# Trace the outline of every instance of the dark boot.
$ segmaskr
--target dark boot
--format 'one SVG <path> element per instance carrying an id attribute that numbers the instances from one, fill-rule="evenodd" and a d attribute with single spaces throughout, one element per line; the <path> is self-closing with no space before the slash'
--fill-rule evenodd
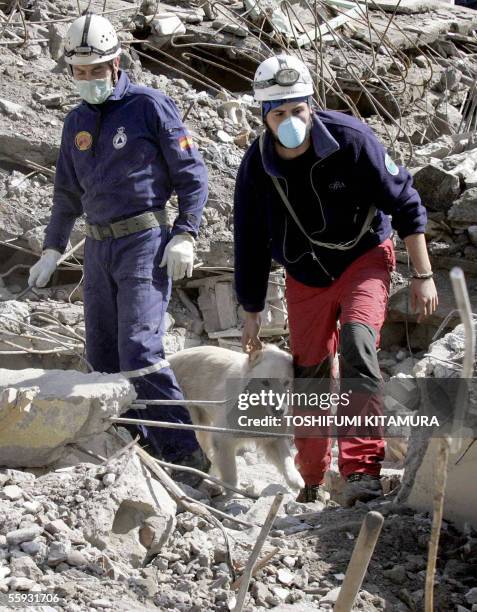
<path id="1" fill-rule="evenodd" d="M 189 455 L 175 461 L 173 462 L 176 464 L 194 468 L 206 473 L 209 472 L 211 465 L 210 461 L 203 451 L 201 447 L 200 447 Z M 173 470 L 171 473 L 171 477 L 176 481 L 180 483 L 186 484 L 194 488 L 198 488 L 203 479 L 200 475 L 185 471 L 179 470 Z"/>
<path id="2" fill-rule="evenodd" d="M 296 499 L 297 502 L 302 503 L 308 503 L 319 502 L 325 504 L 328 499 L 327 495 L 319 485 L 305 485 L 300 491 Z"/>
<path id="3" fill-rule="evenodd" d="M 345 506 L 350 507 L 354 505 L 356 501 L 368 502 L 383 495 L 382 487 L 379 476 L 375 476 L 363 473 L 353 473 L 346 478 L 346 485 L 343 492 L 343 502 Z"/>

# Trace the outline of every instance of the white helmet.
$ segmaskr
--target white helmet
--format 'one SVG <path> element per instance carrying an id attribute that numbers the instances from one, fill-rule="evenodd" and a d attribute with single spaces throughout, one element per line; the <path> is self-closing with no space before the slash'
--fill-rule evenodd
<path id="1" fill-rule="evenodd" d="M 108 61 L 120 55 L 121 51 L 120 44 L 115 30 L 113 26 L 108 20 L 101 16 L 92 13 L 88 13 L 76 19 L 71 25 L 65 37 L 64 48 L 64 56 L 67 63 L 73 65 L 90 65 Z"/>
<path id="2" fill-rule="evenodd" d="M 253 84 L 254 90 L 254 98 L 258 101 L 267 101 L 301 97 L 312 95 L 314 91 L 312 79 L 309 71 L 305 64 L 295 56 L 285 55 L 279 55 L 264 60 L 259 66 L 256 71 Z"/>

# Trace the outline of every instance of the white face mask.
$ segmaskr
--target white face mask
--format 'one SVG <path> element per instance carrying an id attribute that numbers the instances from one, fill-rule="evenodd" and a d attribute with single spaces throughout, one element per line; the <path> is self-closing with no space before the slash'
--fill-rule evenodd
<path id="1" fill-rule="evenodd" d="M 74 82 L 80 97 L 90 104 L 101 104 L 110 96 L 113 91 L 114 87 L 112 83 L 111 76 L 102 79 L 86 80 L 80 80 L 74 79 Z"/>
<path id="2" fill-rule="evenodd" d="M 302 145 L 305 140 L 307 133 L 307 124 L 297 117 L 293 116 L 280 123 L 277 132 L 278 139 L 283 146 L 287 148 L 296 148 Z"/>

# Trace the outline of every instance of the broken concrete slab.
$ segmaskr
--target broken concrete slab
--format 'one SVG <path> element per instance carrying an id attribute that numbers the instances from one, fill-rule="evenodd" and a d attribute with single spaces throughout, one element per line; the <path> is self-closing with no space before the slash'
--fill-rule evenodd
<path id="1" fill-rule="evenodd" d="M 114 484 L 96 492 L 93 498 L 86 499 L 83 505 L 84 515 L 87 519 L 82 530 L 86 540 L 101 550 L 107 548 L 114 551 L 129 562 L 134 567 L 140 567 L 147 557 L 158 553 L 175 528 L 176 505 L 161 484 L 151 476 L 149 472 L 142 464 L 136 454 L 126 458 L 127 464 L 119 472 L 118 477 Z"/>
<path id="2" fill-rule="evenodd" d="M 64 38 L 68 29 L 68 24 L 54 22 L 49 24 L 48 23 L 49 41 L 49 49 L 51 57 L 54 61 L 59 61 L 63 53 L 62 47 Z"/>
<path id="3" fill-rule="evenodd" d="M 384 11 L 396 12 L 398 14 L 416 14 L 430 11 L 433 8 L 435 8 L 435 0 L 376 0 L 369 6 L 375 10 L 380 9 Z"/>
<path id="4" fill-rule="evenodd" d="M 450 449 L 448 463 L 444 514 L 445 518 L 462 527 L 466 522 L 477 528 L 477 489 L 468 486 L 477 465 L 477 447 L 470 428 L 454 432 L 455 437 L 460 443 L 460 450 Z M 405 503 L 420 511 L 432 511 L 434 495 L 436 467 L 443 435 L 433 434 L 423 428 L 415 428 L 410 438 L 402 486 L 397 501 Z M 465 334 L 463 325 L 461 323 L 451 331 L 431 344 L 425 357 L 415 367 L 416 373 L 419 369 L 427 377 L 435 377 L 437 386 L 438 381 L 458 377 L 465 346 Z M 472 388 L 470 398 L 474 395 Z"/>
<path id="5" fill-rule="evenodd" d="M 447 104 L 439 108 L 436 108 L 435 114 L 431 126 L 431 131 L 425 133 L 431 138 L 432 133 L 442 136 L 447 135 L 456 135 L 462 120 L 462 115 L 459 110 L 450 104 Z"/>
<path id="6" fill-rule="evenodd" d="M 455 201 L 449 211 L 448 216 L 449 221 L 452 227 L 466 229 L 468 226 L 477 224 L 477 188 L 472 188 L 465 191 L 459 199 Z"/>
<path id="7" fill-rule="evenodd" d="M 451 135 L 444 135 L 439 138 L 427 144 L 415 148 L 413 158 L 413 162 L 416 161 L 417 165 L 425 165 L 425 163 L 429 163 L 430 158 L 442 159 L 454 152 L 455 142 Z"/>
<path id="8" fill-rule="evenodd" d="M 449 66 L 441 73 L 440 78 L 438 82 L 435 86 L 435 90 L 442 93 L 448 90 L 452 90 L 456 89 L 461 80 L 462 74 L 460 71 L 453 67 Z"/>
<path id="9" fill-rule="evenodd" d="M 150 26 L 158 37 L 169 37 L 173 35 L 183 34 L 186 32 L 186 28 L 180 18 L 176 15 L 172 13 L 164 13 L 159 15 L 149 24 Z M 156 37 L 153 36 L 154 41 Z"/>
<path id="10" fill-rule="evenodd" d="M 444 504 L 444 518 L 453 522 L 457 525 L 462 527 L 467 523 L 477 529 L 477 488 L 468 484 L 475 481 L 475 471 L 477 467 L 477 446 L 472 438 L 462 438 L 462 449 L 455 453 L 449 453 L 445 500 Z M 403 487 L 410 484 L 410 491 L 408 497 L 402 500 L 418 511 L 432 512 L 434 495 L 435 469 L 441 440 L 437 438 L 430 440 L 417 472 L 406 471 L 403 480 Z M 465 449 L 469 449 L 461 460 L 457 462 Z M 408 482 L 412 475 L 412 483 Z"/>
<path id="11" fill-rule="evenodd" d="M 447 210 L 451 207 L 453 202 L 460 196 L 460 182 L 458 177 L 433 164 L 429 164 L 416 172 L 413 177 L 414 186 L 418 191 L 423 201 L 424 205 L 434 211 Z"/>
<path id="12" fill-rule="evenodd" d="M 476 171 L 477 167 L 477 149 L 472 139 L 471 144 L 472 148 L 469 150 L 465 150 L 462 152 L 453 154 L 442 161 L 442 166 L 444 169 L 465 179 Z"/>
<path id="13" fill-rule="evenodd" d="M 226 329 L 235 326 L 237 323 L 237 307 L 235 293 L 231 283 L 218 282 L 215 286 L 215 295 L 220 327 L 219 329 Z"/>
<path id="14" fill-rule="evenodd" d="M 29 309 L 27 304 L 14 300 L 8 300 L 0 303 L 0 336 L 2 331 L 2 330 L 16 334 L 20 334 L 25 331 L 21 323 L 27 321 L 29 314 Z"/>
<path id="15" fill-rule="evenodd" d="M 55 164 L 59 152 L 60 136 L 61 132 L 60 125 L 49 125 L 47 130 L 41 132 L 29 129 L 28 133 L 23 133 L 23 129 L 15 129 L 3 120 L 0 129 L 0 159 L 12 162 L 23 164 L 28 160 L 48 167 Z"/>
<path id="16" fill-rule="evenodd" d="M 83 463 L 101 464 L 102 460 L 112 456 L 124 447 L 125 440 L 132 440 L 128 431 L 122 428 L 118 428 L 123 440 L 111 429 L 97 434 L 90 435 L 86 438 L 73 444 L 68 444 L 60 458 L 51 465 L 51 469 L 58 469 Z"/>
<path id="17" fill-rule="evenodd" d="M 212 26 L 214 29 L 223 31 L 230 34 L 243 38 L 247 37 L 249 33 L 247 26 L 240 25 L 226 21 L 222 19 L 217 19 L 213 21 Z"/>
<path id="18" fill-rule="evenodd" d="M 0 98 L 0 112 L 1 112 L 15 119 L 21 119 L 29 110 L 23 106 L 12 101 L 6 99 Z"/>
<path id="19" fill-rule="evenodd" d="M 119 416 L 126 410 L 136 394 L 130 382 L 119 374 L 104 375 L 99 373 L 84 374 L 80 372 L 54 370 L 48 371 L 31 369 L 19 370 L 0 369 L 0 464 L 11 467 L 22 466 L 36 467 L 48 465 L 59 459 L 65 451 L 66 445 L 106 430 L 110 427 L 109 417 Z"/>

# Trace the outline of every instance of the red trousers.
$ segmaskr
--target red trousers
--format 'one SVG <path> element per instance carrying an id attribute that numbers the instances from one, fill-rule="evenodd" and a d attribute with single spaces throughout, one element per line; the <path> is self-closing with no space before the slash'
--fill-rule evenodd
<path id="1" fill-rule="evenodd" d="M 295 365 L 304 367 L 322 365 L 328 360 L 331 365 L 340 345 L 339 328 L 348 323 L 360 323 L 372 329 L 372 346 L 366 348 L 368 353 L 375 362 L 379 377 L 376 349 L 379 344 L 380 331 L 385 318 L 389 293 L 390 273 L 395 267 L 395 259 L 392 241 L 389 239 L 357 258 L 331 286 L 323 288 L 304 285 L 288 275 L 286 281 L 286 292 L 291 348 Z M 345 477 L 355 472 L 379 475 L 384 452 L 384 439 L 378 438 L 338 437 L 340 474 Z M 321 484 L 331 461 L 331 437 L 294 437 L 297 448 L 296 464 L 306 484 Z M 333 367 L 327 369 L 333 377 Z"/>

